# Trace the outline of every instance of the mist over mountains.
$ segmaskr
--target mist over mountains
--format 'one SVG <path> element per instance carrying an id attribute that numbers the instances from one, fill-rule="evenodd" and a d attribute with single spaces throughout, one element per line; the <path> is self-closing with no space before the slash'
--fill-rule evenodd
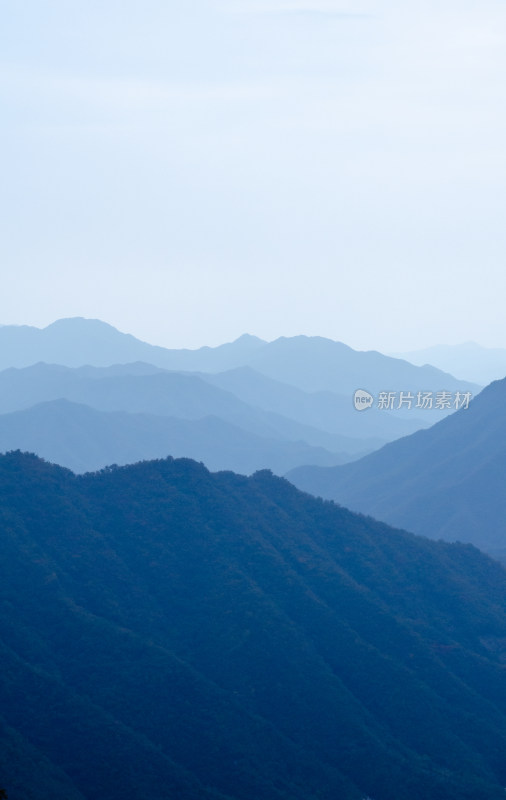
<path id="1" fill-rule="evenodd" d="M 275 473 L 280 475 L 301 464 L 333 465 L 350 461 L 350 453 L 334 453 L 323 448 L 273 434 L 261 436 L 213 415 L 192 419 L 137 413 L 102 411 L 90 406 L 62 399 L 38 404 L 23 411 L 0 415 L 0 451 L 21 450 L 36 453 L 49 461 L 69 468 L 78 473 L 99 470 L 110 464 L 127 464 L 155 458 L 163 458 L 169 453 L 176 457 L 187 457 L 202 461 L 212 470 L 234 469 L 241 473 L 250 474 L 268 464 Z"/>
<path id="2" fill-rule="evenodd" d="M 494 800 L 504 795 L 506 736 L 506 571 L 472 546 L 432 541 L 462 539 L 501 556 L 505 545 L 506 379 L 488 386 L 462 411 L 354 409 L 353 390 L 478 392 L 480 388 L 445 373 L 316 337 L 282 338 L 269 343 L 248 335 L 222 347 L 172 351 L 147 345 L 97 320 L 62 320 L 44 330 L 0 328 L 0 449 L 8 453 L 0 457 L 0 550 L 5 574 L 0 586 L 0 782 L 10 796 L 46 800 L 118 800 L 133 793 L 141 800 L 336 800 Z M 286 474 L 298 486 L 429 537 L 424 539 L 306 494 L 272 472 Z"/>
<path id="3" fill-rule="evenodd" d="M 204 461 L 210 468 L 225 468 L 251 472 L 267 466 L 280 474 L 295 466 L 306 463 L 337 464 L 372 449 L 381 441 L 374 438 L 358 438 L 311 427 L 284 416 L 247 404 L 234 394 L 210 383 L 197 374 L 168 372 L 140 363 L 109 368 L 69 368 L 56 365 L 40 364 L 23 369 L 7 369 L 0 374 L 0 449 L 26 449 L 80 472 L 101 468 L 111 463 L 123 463 L 170 454 L 191 456 Z"/>
<path id="4" fill-rule="evenodd" d="M 0 586 L 0 776 L 10 798 L 38 797 L 42 800 L 90 800 L 94 797 L 197 800 L 363 800 L 494 800 L 503 796 L 505 780 L 506 708 L 504 665 L 506 634 L 506 571 L 471 547 L 433 542 L 404 533 L 303 494 L 287 482 L 263 471 L 248 479 L 228 472 L 213 475 L 193 461 L 166 459 L 80 477 L 28 455 L 14 453 L 0 457 L 0 546 L 4 573 Z"/>
<path id="5" fill-rule="evenodd" d="M 39 362 L 53 363 L 76 368 L 83 365 L 102 366 L 142 361 L 167 369 L 176 370 L 206 370 L 219 371 L 239 365 L 254 350 L 265 343 L 255 337 L 245 335 L 233 343 L 214 348 L 204 347 L 199 350 L 170 350 L 143 342 L 129 334 L 122 333 L 109 324 L 95 319 L 70 318 L 58 320 L 43 329 L 30 326 L 4 326 L 0 328 L 0 368 L 29 366 Z"/>
<path id="6" fill-rule="evenodd" d="M 506 800 L 506 400 L 505 251 L 506 3 L 291 0 L 108 2 L 23 1 L 2 4 L 0 66 L 2 138 L 0 378 L 0 800 Z"/>
<path id="7" fill-rule="evenodd" d="M 344 344 L 320 337 L 297 336 L 290 338 L 282 337 L 271 343 L 246 334 L 233 342 L 213 348 L 205 347 L 195 350 L 172 350 L 147 344 L 98 320 L 71 318 L 59 320 L 43 329 L 26 326 L 5 326 L 0 329 L 0 368 L 29 366 L 39 362 L 53 363 L 73 367 L 88 365 L 101 366 L 141 361 L 169 370 L 186 371 L 218 372 L 248 366 L 264 375 L 307 391 L 330 391 L 349 396 L 361 386 L 375 392 L 403 386 L 406 390 L 417 388 L 426 390 L 461 389 L 475 391 L 478 385 L 462 382 L 430 366 L 416 367 L 408 362 L 386 356 L 374 351 L 356 351 Z"/>
<path id="8" fill-rule="evenodd" d="M 10 326 L 0 327 L 0 360 L 6 368 L 0 372 L 0 414 L 11 415 L 0 419 L 0 450 L 25 449 L 80 472 L 120 463 L 169 455 L 187 455 L 205 462 L 211 469 L 224 468 L 250 473 L 266 467 L 280 474 L 301 465 L 337 465 L 355 459 L 387 442 L 433 423 L 442 412 L 371 409 L 367 415 L 358 415 L 352 405 L 353 390 L 359 386 L 433 387 L 474 391 L 475 387 L 430 368 L 420 368 L 375 352 L 361 353 L 337 342 L 315 337 L 280 338 L 271 344 L 247 335 L 230 344 L 196 350 L 170 350 L 146 344 L 102 322 L 77 318 L 58 321 L 44 329 Z M 90 411 L 109 413 L 106 418 Z"/>

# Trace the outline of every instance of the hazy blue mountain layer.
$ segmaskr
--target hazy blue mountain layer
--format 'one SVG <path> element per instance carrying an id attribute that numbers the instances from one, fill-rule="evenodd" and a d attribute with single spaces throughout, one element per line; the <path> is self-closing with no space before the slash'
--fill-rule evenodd
<path id="1" fill-rule="evenodd" d="M 333 465 L 350 461 L 353 457 L 346 453 L 336 454 L 322 448 L 284 439 L 271 439 L 255 435 L 213 416 L 192 420 L 125 412 L 104 412 L 65 400 L 56 400 L 39 404 L 22 411 L 0 415 L 0 452 L 18 449 L 33 452 L 49 461 L 69 468 L 79 473 L 101 469 L 112 464 L 122 465 L 142 460 L 171 456 L 193 458 L 204 463 L 211 470 L 232 470 L 246 475 L 267 467 L 279 476 L 297 466 L 307 463 Z"/>
<path id="2" fill-rule="evenodd" d="M 0 414 L 25 409 L 42 402 L 65 399 L 103 411 L 121 411 L 196 420 L 209 416 L 215 416 L 249 433 L 266 438 L 303 442 L 335 452 L 363 453 L 382 443 L 377 437 L 354 438 L 346 433 L 336 433 L 307 425 L 290 418 L 248 404 L 229 391 L 213 385 L 196 374 L 168 372 L 137 363 L 132 365 L 116 366 L 109 368 L 85 368 L 73 369 L 57 365 L 49 365 L 41 363 L 24 369 L 8 369 L 0 372 Z M 395 420 L 389 429 L 391 433 L 406 427 L 404 422 Z M 346 432 L 346 420 L 341 428 Z"/>
<path id="3" fill-rule="evenodd" d="M 438 412 L 422 415 L 414 409 L 403 415 L 379 409 L 376 404 L 366 413 L 357 413 L 349 395 L 344 395 L 329 391 L 309 392 L 266 376 L 249 367 L 240 367 L 233 370 L 215 374 L 200 373 L 201 377 L 209 383 L 231 392 L 244 401 L 263 409 L 294 419 L 300 423 L 322 429 L 335 434 L 352 436 L 361 439 L 366 439 L 366 446 L 374 449 L 387 441 L 406 435 L 436 422 L 440 417 Z"/>
<path id="4" fill-rule="evenodd" d="M 172 350 L 148 344 L 129 334 L 124 334 L 108 324 L 97 319 L 69 318 L 58 320 L 43 329 L 27 326 L 0 326 L 0 368 L 29 366 L 41 361 L 75 367 L 86 365 L 105 366 L 121 363 L 144 361 L 167 369 L 182 370 L 206 370 L 219 371 L 242 365 L 256 348 L 266 343 L 252 336 L 243 336 L 235 342 L 215 348 L 204 347 L 198 350 Z"/>
<path id="5" fill-rule="evenodd" d="M 244 335 L 235 341 L 215 348 L 205 347 L 195 350 L 172 350 L 147 344 L 98 320 L 73 318 L 59 320 L 43 330 L 27 326 L 5 326 L 0 328 L 0 368 L 29 366 L 41 361 L 75 367 L 83 365 L 106 366 L 119 363 L 142 361 L 171 370 L 219 372 L 247 365 L 265 375 L 308 391 L 331 391 L 350 396 L 359 387 L 375 393 L 395 389 L 399 391 L 469 389 L 476 392 L 476 385 L 458 381 L 450 375 L 429 366 L 422 367 L 372 351 L 356 351 L 344 344 L 320 337 L 297 336 L 290 338 L 282 337 L 269 343 L 252 336 Z"/>

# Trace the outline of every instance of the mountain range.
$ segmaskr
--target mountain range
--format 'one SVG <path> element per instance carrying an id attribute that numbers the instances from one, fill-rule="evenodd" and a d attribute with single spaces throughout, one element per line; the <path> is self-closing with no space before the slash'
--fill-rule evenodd
<path id="1" fill-rule="evenodd" d="M 356 351 L 342 343 L 320 337 L 282 337 L 270 343 L 246 334 L 235 341 L 215 348 L 205 347 L 195 350 L 172 350 L 147 344 L 99 320 L 72 318 L 59 320 L 43 329 L 26 326 L 5 326 L 0 329 L 0 369 L 29 366 L 39 362 L 52 363 L 73 367 L 88 365 L 103 366 L 141 361 L 169 370 L 184 371 L 220 372 L 239 367 L 248 366 L 262 374 L 309 392 L 330 391 L 350 397 L 357 388 L 364 388 L 374 393 L 395 388 L 399 390 L 477 390 L 478 385 L 463 382 L 430 366 L 416 367 L 409 362 L 383 355 L 375 351 Z"/>
<path id="2" fill-rule="evenodd" d="M 3 570 L 0 585 L 0 784 L 10 797 L 44 800 L 119 800 L 129 796 L 144 800 L 364 800 L 498 800 L 504 796 L 506 733 L 506 573 L 500 565 L 470 546 L 436 542 L 399 531 L 297 491 L 291 484 L 263 470 L 248 478 L 225 472 L 212 474 L 194 461 L 166 459 L 81 476 L 15 451 L 0 457 L 0 548 Z"/>
<path id="3" fill-rule="evenodd" d="M 207 416 L 196 419 L 185 419 L 151 414 L 101 411 L 86 405 L 62 399 L 38 404 L 25 410 L 0 415 L 0 452 L 18 449 L 34 452 L 49 461 L 69 468 L 78 473 L 99 470 L 110 464 L 122 465 L 148 459 L 165 457 L 168 453 L 176 457 L 189 457 L 203 462 L 212 470 L 234 469 L 241 473 L 250 474 L 268 465 L 278 476 L 301 464 L 333 465 L 349 461 L 351 457 L 348 453 L 333 453 L 324 448 L 281 437 L 260 436 L 228 422 L 218 416 Z"/>
<path id="4" fill-rule="evenodd" d="M 18 326 L 6 325 L 0 328 L 0 368 L 29 366 L 39 362 L 53 363 L 76 368 L 83 365 L 102 366 L 142 361 L 171 370 L 203 370 L 220 371 L 242 364 L 256 348 L 264 345 L 263 340 L 246 335 L 236 341 L 216 348 L 204 347 L 198 350 L 171 350 L 144 342 L 129 334 L 122 333 L 112 326 L 100 320 L 76 317 L 58 320 L 42 329 L 25 325 Z"/>
<path id="5" fill-rule="evenodd" d="M 448 412 L 398 409 L 382 410 L 375 405 L 365 414 L 358 414 L 352 403 L 353 390 L 359 386 L 440 389 L 476 391 L 476 387 L 456 380 L 431 368 L 419 368 L 374 352 L 357 352 L 341 343 L 315 337 L 282 338 L 270 343 L 249 335 L 220 347 L 195 350 L 170 350 L 146 344 L 100 321 L 77 318 L 57 321 L 43 330 L 26 326 L 3 326 L 0 332 L 0 394 L 0 414 L 18 413 L 0 420 L 0 449 L 20 448 L 31 450 L 77 471 L 92 470 L 106 465 L 164 455 L 188 455 L 204 461 L 210 467 L 253 471 L 267 466 L 279 474 L 301 465 L 337 465 L 352 460 L 392 440 L 429 425 Z M 108 425 L 118 436 L 100 434 Z M 101 419 L 93 411 L 110 413 Z M 58 426 L 57 415 L 62 412 L 62 424 Z M 88 413 L 78 406 L 88 406 Z"/>
<path id="6" fill-rule="evenodd" d="M 0 449 L 27 449 L 79 472 L 100 468 L 111 463 L 123 463 L 170 454 L 191 456 L 204 461 L 212 468 L 227 468 L 241 471 L 247 466 L 250 472 L 267 466 L 280 473 L 303 463 L 337 464 L 349 460 L 356 454 L 373 449 L 381 440 L 355 438 L 335 432 L 311 427 L 285 416 L 250 405 L 231 392 L 206 380 L 202 374 L 169 372 L 141 363 L 103 368 L 87 367 L 71 368 L 41 363 L 24 369 L 7 369 L 0 373 Z M 400 430 L 404 422 L 394 420 L 392 430 Z M 347 426 L 343 419 L 341 430 Z"/>
<path id="7" fill-rule="evenodd" d="M 469 409 L 462 409 L 426 430 L 420 431 L 391 443 L 353 463 L 334 468 L 300 467 L 288 473 L 289 479 L 301 489 L 326 498 L 330 498 L 350 508 L 426 536 L 472 543 L 502 558 L 506 557 L 506 491 L 504 479 L 506 472 L 506 379 L 492 383 L 470 402 Z"/>

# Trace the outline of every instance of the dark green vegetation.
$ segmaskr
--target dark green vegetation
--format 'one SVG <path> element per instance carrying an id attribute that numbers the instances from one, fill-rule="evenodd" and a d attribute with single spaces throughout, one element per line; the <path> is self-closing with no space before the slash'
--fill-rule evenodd
<path id="1" fill-rule="evenodd" d="M 506 573 L 501 566 L 470 546 L 439 543 L 401 532 L 299 492 L 288 482 L 263 471 L 248 479 L 231 473 L 211 474 L 195 461 L 166 459 L 79 477 L 27 454 L 11 453 L 0 458 L 0 546 L 2 569 L 0 588 L 0 780 L 11 800 L 89 800 L 134 797 L 138 800 L 338 800 L 493 800 L 504 797 L 506 737 Z"/>
<path id="2" fill-rule="evenodd" d="M 288 473 L 289 479 L 300 488 L 320 496 L 333 499 L 353 509 L 427 536 L 472 543 L 502 558 L 506 557 L 506 379 L 489 384 L 471 403 L 467 410 L 462 409 L 430 428 L 394 442 L 352 464 L 334 468 L 303 467 Z"/>

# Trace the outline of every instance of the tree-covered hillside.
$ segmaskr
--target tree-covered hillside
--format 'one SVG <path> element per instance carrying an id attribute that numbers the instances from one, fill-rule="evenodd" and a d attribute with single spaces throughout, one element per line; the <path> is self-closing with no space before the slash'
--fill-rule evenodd
<path id="1" fill-rule="evenodd" d="M 135 797 L 139 800 L 359 800 L 493 800 L 504 796 L 506 732 L 506 571 L 472 547 L 434 542 L 392 529 L 305 494 L 265 471 L 246 478 L 229 472 L 212 474 L 195 461 L 166 459 L 80 476 L 17 451 L 0 457 L 0 553 L 3 567 L 0 588 L 0 783 L 11 800 L 87 800 Z"/>

